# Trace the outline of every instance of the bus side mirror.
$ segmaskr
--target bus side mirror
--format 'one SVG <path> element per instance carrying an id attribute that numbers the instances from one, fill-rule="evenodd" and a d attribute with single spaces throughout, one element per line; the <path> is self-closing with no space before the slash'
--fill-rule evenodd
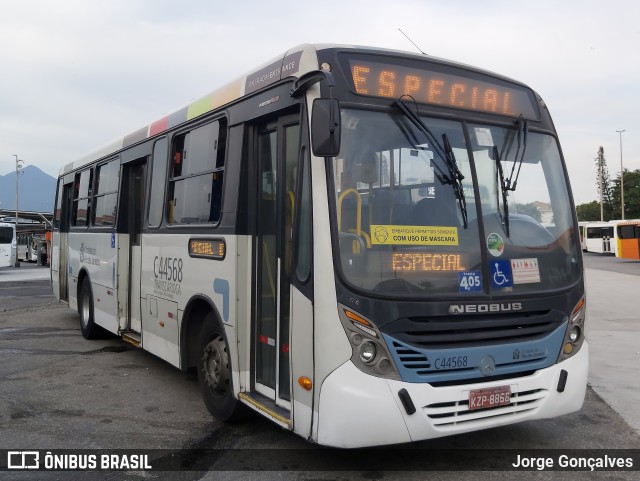
<path id="1" fill-rule="evenodd" d="M 341 120 L 340 105 L 338 99 L 326 98 L 316 98 L 313 103 L 311 125 L 311 134 L 312 150 L 315 155 L 321 157 L 336 156 L 340 152 L 341 134 Z"/>

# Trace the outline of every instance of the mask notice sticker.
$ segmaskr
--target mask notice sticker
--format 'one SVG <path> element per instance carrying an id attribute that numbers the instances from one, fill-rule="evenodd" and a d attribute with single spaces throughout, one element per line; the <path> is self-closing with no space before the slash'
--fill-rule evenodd
<path id="1" fill-rule="evenodd" d="M 511 259 L 511 266 L 513 277 L 513 283 L 516 284 L 539 283 L 541 281 L 539 267 L 537 258 L 527 258 L 523 259 Z"/>
<path id="2" fill-rule="evenodd" d="M 371 225 L 371 243 L 377 245 L 425 245 L 448 246 L 458 246 L 458 230 L 456 227 L 440 226 L 418 226 L 396 225 Z"/>

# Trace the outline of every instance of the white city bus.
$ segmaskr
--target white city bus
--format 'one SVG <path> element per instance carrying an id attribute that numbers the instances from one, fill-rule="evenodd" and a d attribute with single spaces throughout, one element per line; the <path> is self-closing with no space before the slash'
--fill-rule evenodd
<path id="1" fill-rule="evenodd" d="M 16 245 L 15 224 L 0 222 L 0 267 L 7 267 L 15 265 Z"/>
<path id="2" fill-rule="evenodd" d="M 530 87 L 497 75 L 428 56 L 360 47 L 303 44 L 237 80 L 61 169 L 58 183 L 52 246 L 52 277 L 55 296 L 79 312 L 82 334 L 91 339 L 103 328 L 183 369 L 196 368 L 205 405 L 220 420 L 230 420 L 251 408 L 314 443 L 346 447 L 401 443 L 562 415 L 581 409 L 586 389 L 588 346 L 584 339 L 584 283 L 578 228 L 569 184 L 556 133 L 545 104 Z M 545 202 L 552 209 L 553 228 L 511 209 L 516 194 L 519 203 Z"/>
<path id="3" fill-rule="evenodd" d="M 588 252 L 611 254 L 615 253 L 614 224 L 610 222 L 598 221 L 585 223 L 583 227 L 585 232 L 584 237 L 584 250 Z"/>

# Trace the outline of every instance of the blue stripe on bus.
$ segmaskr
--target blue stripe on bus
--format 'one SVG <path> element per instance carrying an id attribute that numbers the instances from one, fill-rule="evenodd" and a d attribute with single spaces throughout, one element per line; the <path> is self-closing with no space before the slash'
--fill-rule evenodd
<path id="1" fill-rule="evenodd" d="M 546 368 L 554 364 L 558 357 L 566 331 L 568 322 L 566 319 L 558 328 L 541 339 L 529 341 L 443 349 L 423 349 L 400 341 L 386 334 L 383 335 L 402 380 L 406 382 L 437 382 L 460 381 L 471 379 L 481 379 L 485 376 L 497 376 L 514 374 Z M 495 371 L 483 374 L 480 367 L 483 360 L 495 363 Z"/>

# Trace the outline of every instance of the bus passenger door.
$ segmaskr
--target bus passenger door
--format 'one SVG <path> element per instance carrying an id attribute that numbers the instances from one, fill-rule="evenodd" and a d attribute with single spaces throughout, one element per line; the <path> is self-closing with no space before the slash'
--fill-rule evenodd
<path id="1" fill-rule="evenodd" d="M 144 210 L 146 159 L 140 159 L 123 165 L 123 184 L 124 194 L 121 198 L 126 200 L 127 204 L 121 211 L 124 217 L 123 227 L 128 236 L 128 294 L 127 299 L 129 324 L 127 329 L 136 333 L 141 333 L 141 296 L 142 222 Z M 120 245 L 120 249 L 126 249 L 126 245 Z"/>
<path id="2" fill-rule="evenodd" d="M 58 237 L 58 271 L 59 293 L 59 299 L 68 303 L 68 277 L 69 273 L 68 260 L 68 237 L 71 223 L 72 201 L 72 194 L 73 182 L 62 186 L 62 190 L 58 193 L 63 197 L 59 200 L 60 210 L 60 215 Z"/>
<path id="3" fill-rule="evenodd" d="M 293 115 L 264 126 L 259 131 L 257 145 L 258 164 L 257 179 L 256 243 L 254 247 L 256 256 L 254 337 L 255 341 L 255 390 L 268 398 L 281 408 L 291 410 L 291 389 L 289 357 L 292 234 L 295 179 L 299 148 L 299 116 Z"/>

